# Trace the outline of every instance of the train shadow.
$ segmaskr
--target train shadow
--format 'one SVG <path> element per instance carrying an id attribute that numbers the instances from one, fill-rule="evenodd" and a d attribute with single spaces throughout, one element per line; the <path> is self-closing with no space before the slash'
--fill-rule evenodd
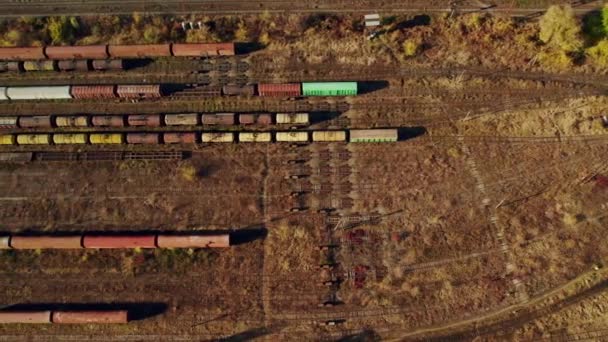
<path id="1" fill-rule="evenodd" d="M 39 303 L 17 304 L 1 308 L 4 311 L 56 311 L 103 311 L 126 310 L 128 313 L 128 320 L 131 321 L 143 320 L 160 315 L 168 309 L 168 304 L 157 302 L 145 302 L 135 303 L 117 302 L 115 303 Z"/>
<path id="2" fill-rule="evenodd" d="M 361 95 L 371 93 L 388 87 L 390 82 L 383 80 L 379 81 L 366 81 L 358 82 L 358 94 Z"/>
<path id="3" fill-rule="evenodd" d="M 238 55 L 242 55 L 251 53 L 264 49 L 265 47 L 264 45 L 258 42 L 248 42 L 244 43 L 235 43 L 235 54 Z"/>
<path id="4" fill-rule="evenodd" d="M 249 243 L 256 240 L 261 239 L 265 239 L 268 234 L 268 230 L 261 224 L 259 225 L 253 225 L 242 229 L 234 230 L 230 232 L 230 241 L 231 245 L 239 245 Z"/>
<path id="5" fill-rule="evenodd" d="M 405 127 L 399 128 L 397 129 L 398 133 L 398 141 L 403 141 L 415 138 L 426 134 L 427 131 L 425 127 L 420 126 L 417 126 L 413 127 Z"/>
<path id="6" fill-rule="evenodd" d="M 323 122 L 332 120 L 338 118 L 343 113 L 337 112 L 309 112 L 310 119 L 310 123 L 311 125 L 318 124 Z"/>
<path id="7" fill-rule="evenodd" d="M 140 68 L 147 66 L 152 63 L 152 59 L 148 58 L 143 58 L 145 59 L 127 59 L 123 60 L 123 64 L 124 70 L 128 70 Z"/>

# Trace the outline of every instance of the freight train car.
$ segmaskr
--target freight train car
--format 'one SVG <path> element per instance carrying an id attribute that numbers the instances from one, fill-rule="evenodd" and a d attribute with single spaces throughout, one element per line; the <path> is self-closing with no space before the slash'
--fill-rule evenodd
<path id="1" fill-rule="evenodd" d="M 302 96 L 353 96 L 358 94 L 358 87 L 357 82 L 303 82 L 302 85 Z"/>
<path id="2" fill-rule="evenodd" d="M 160 98 L 164 96 L 163 86 L 159 84 L 152 84 L 150 85 L 114 85 L 92 86 L 85 85 L 63 86 L 21 87 L 0 87 L 0 100 L 43 99 L 44 97 L 37 96 L 31 97 L 25 97 L 21 96 L 11 97 L 12 88 L 18 92 L 35 92 L 41 89 L 54 90 L 63 87 L 69 89 L 71 96 L 66 98 L 84 99 L 117 98 L 115 97 L 130 99 Z M 318 82 L 314 83 L 301 83 L 302 90 L 301 93 L 304 96 L 352 96 L 357 95 L 358 87 L 356 82 Z M 221 92 L 217 89 L 213 89 L 207 94 L 201 94 L 189 95 L 193 97 L 197 96 L 202 97 L 221 95 L 228 96 L 254 96 L 257 94 L 260 96 L 283 96 L 279 94 L 295 94 L 298 92 L 282 91 L 275 92 L 266 90 L 261 91 L 257 90 L 255 85 L 226 85 L 221 88 Z M 119 68 L 122 62 L 108 63 L 104 62 L 96 65 L 101 65 L 105 68 Z"/>
<path id="3" fill-rule="evenodd" d="M 77 133 L 67 134 L 63 133 L 49 134 L 8 134 L 0 135 L 0 145 L 33 145 L 68 144 L 138 144 L 155 144 L 196 143 L 200 141 L 204 143 L 232 143 L 236 141 L 234 132 L 174 132 L 156 133 L 131 132 L 127 133 Z M 293 131 L 271 132 L 238 132 L 239 141 L 244 143 L 259 142 L 267 143 L 272 141 L 281 142 L 303 143 L 314 142 L 346 142 L 361 143 L 394 142 L 398 141 L 398 129 L 370 129 L 368 130 L 352 130 L 348 132 L 343 130 L 331 131 Z"/>
<path id="4" fill-rule="evenodd" d="M 163 57 L 167 57 L 171 56 L 171 48 L 170 44 L 146 44 L 144 45 L 109 45 L 108 50 L 110 56 L 116 58 L 116 57 L 125 58 L 146 58 Z"/>
<path id="5" fill-rule="evenodd" d="M 227 56 L 236 54 L 235 43 L 174 43 L 169 44 L 127 45 L 100 45 L 66 46 L 26 47 L 6 47 L 0 48 L 0 60 L 7 61 L 46 60 L 67 60 L 90 59 L 125 58 L 146 58 L 167 57 L 171 56 L 180 57 L 194 57 Z"/>

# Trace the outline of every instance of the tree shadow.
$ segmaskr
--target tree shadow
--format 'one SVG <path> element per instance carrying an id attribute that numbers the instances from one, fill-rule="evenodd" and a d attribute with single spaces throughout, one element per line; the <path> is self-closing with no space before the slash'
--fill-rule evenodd
<path id="1" fill-rule="evenodd" d="M 340 338 L 335 341 L 342 342 L 375 342 L 380 341 L 382 340 L 380 336 L 375 331 L 370 329 L 366 329 L 359 333 L 348 335 Z"/>
<path id="2" fill-rule="evenodd" d="M 426 26 L 430 25 L 431 21 L 431 17 L 428 15 L 416 15 L 411 19 L 405 20 L 397 24 L 393 30 L 390 31 L 407 29 L 416 27 L 421 26 Z"/>

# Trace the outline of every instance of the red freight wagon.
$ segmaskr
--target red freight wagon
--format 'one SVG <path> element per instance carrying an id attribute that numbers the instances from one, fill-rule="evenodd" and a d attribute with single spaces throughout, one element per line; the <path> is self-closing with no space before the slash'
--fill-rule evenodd
<path id="1" fill-rule="evenodd" d="M 129 133 L 126 135 L 126 139 L 127 143 L 132 144 L 158 144 L 160 143 L 159 134 L 157 133 Z"/>
<path id="2" fill-rule="evenodd" d="M 171 44 L 146 44 L 144 45 L 110 45 L 108 49 L 109 55 L 114 58 L 137 58 L 160 57 L 171 56 Z"/>
<path id="3" fill-rule="evenodd" d="M 161 126 L 161 115 L 150 115 L 144 114 L 142 115 L 128 115 L 127 121 L 129 126 L 138 126 L 157 127 Z"/>
<path id="4" fill-rule="evenodd" d="M 205 125 L 234 125 L 235 123 L 235 114 L 233 113 L 218 113 L 216 114 L 203 114 L 202 117 L 202 123 Z"/>
<path id="5" fill-rule="evenodd" d="M 52 120 L 51 116 L 23 116 L 19 118 L 19 127 L 24 128 L 52 128 Z"/>
<path id="6" fill-rule="evenodd" d="M 62 71 L 70 71 L 74 70 L 79 71 L 88 71 L 89 69 L 89 61 L 87 60 L 60 60 L 62 61 L 58 61 L 58 69 Z"/>
<path id="7" fill-rule="evenodd" d="M 202 57 L 207 56 L 230 55 L 235 55 L 235 48 L 234 43 L 202 43 L 200 44 L 172 44 L 172 52 L 173 56 L 186 57 Z"/>
<path id="8" fill-rule="evenodd" d="M 272 124 L 272 115 L 270 114 L 240 114 L 239 117 L 239 123 L 243 125 L 255 124 L 262 125 L 268 125 Z"/>
<path id="9" fill-rule="evenodd" d="M 298 83 L 290 83 L 286 84 L 258 84 L 258 92 L 259 96 L 264 96 L 287 97 L 296 97 L 301 96 L 301 85 Z"/>
<path id="10" fill-rule="evenodd" d="M 124 119 L 123 116 L 119 115 L 100 115 L 96 116 L 93 116 L 91 120 L 93 126 L 102 127 L 124 127 L 125 125 Z"/>
<path id="11" fill-rule="evenodd" d="M 0 49 L 0 60 L 35 60 L 46 59 L 46 56 L 44 54 L 44 47 L 4 47 Z"/>
<path id="12" fill-rule="evenodd" d="M 194 133 L 164 133 L 163 140 L 164 138 L 164 143 L 168 144 L 175 143 L 195 143 L 196 141 L 196 134 Z"/>
<path id="13" fill-rule="evenodd" d="M 97 99 L 116 98 L 115 86 L 111 85 L 103 85 L 99 86 L 71 86 L 71 95 L 76 99 Z"/>
<path id="14" fill-rule="evenodd" d="M 84 248 L 152 248 L 156 248 L 156 235 L 136 235 L 114 236 L 97 236 L 85 235 L 83 239 L 83 244 Z"/>
<path id="15" fill-rule="evenodd" d="M 91 45 L 87 46 L 47 46 L 45 49 L 45 53 L 48 59 L 61 59 L 65 60 L 74 59 L 104 59 L 109 57 L 107 50 L 107 45 Z"/>

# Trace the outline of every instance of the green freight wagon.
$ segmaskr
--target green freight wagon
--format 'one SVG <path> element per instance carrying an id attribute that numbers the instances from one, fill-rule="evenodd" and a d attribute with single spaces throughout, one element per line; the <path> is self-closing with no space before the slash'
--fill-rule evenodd
<path id="1" fill-rule="evenodd" d="M 358 91 L 357 82 L 303 82 L 302 85 L 302 92 L 303 96 L 352 96 L 357 95 Z"/>

